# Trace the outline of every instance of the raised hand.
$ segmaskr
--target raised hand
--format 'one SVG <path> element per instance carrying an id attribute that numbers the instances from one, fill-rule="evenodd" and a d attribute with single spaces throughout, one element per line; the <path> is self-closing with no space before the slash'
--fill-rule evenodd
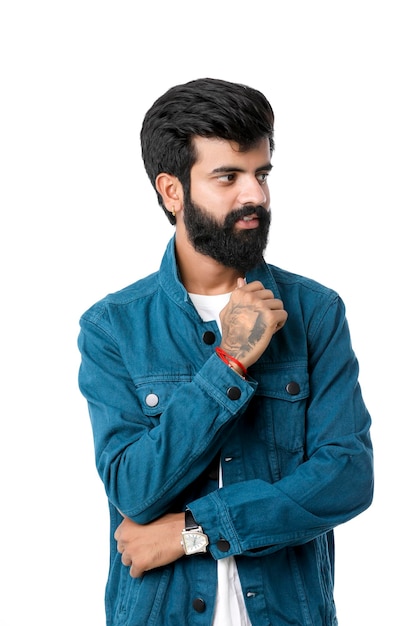
<path id="1" fill-rule="evenodd" d="M 274 298 L 273 292 L 265 288 L 259 280 L 246 285 L 243 279 L 239 278 L 237 288 L 233 291 L 229 302 L 220 314 L 220 318 L 222 326 L 222 337 L 221 348 L 237 359 L 247 368 L 258 360 L 269 344 L 273 335 L 284 326 L 288 316 L 281 300 Z"/>

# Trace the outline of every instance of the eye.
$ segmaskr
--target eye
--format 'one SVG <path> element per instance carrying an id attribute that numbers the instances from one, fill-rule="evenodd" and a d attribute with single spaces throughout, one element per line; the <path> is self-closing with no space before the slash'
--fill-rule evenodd
<path id="1" fill-rule="evenodd" d="M 258 182 L 262 185 L 266 183 L 269 175 L 269 172 L 258 172 L 257 174 L 257 178 Z"/>
<path id="2" fill-rule="evenodd" d="M 237 176 L 233 173 L 228 173 L 217 177 L 217 180 L 222 183 L 229 183 L 234 181 L 236 177 Z"/>

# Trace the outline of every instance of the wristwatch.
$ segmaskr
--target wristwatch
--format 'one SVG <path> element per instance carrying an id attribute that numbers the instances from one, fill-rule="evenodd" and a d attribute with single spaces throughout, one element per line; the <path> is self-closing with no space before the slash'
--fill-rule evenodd
<path id="1" fill-rule="evenodd" d="M 209 541 L 208 536 L 203 531 L 202 527 L 197 524 L 192 515 L 191 511 L 188 508 L 185 512 L 185 527 L 182 533 L 182 539 L 181 544 L 183 547 L 186 555 L 191 555 L 206 552 Z"/>

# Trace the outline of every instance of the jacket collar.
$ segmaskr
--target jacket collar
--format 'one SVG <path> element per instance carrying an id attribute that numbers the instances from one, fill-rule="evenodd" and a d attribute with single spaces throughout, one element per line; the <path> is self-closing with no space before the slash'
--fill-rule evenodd
<path id="1" fill-rule="evenodd" d="M 174 301 L 176 305 L 190 313 L 190 309 L 195 310 L 186 290 L 181 281 L 175 255 L 175 234 L 168 243 L 166 250 L 162 259 L 159 274 L 159 280 L 162 288 L 170 299 Z M 280 298 L 279 290 L 273 276 L 269 265 L 264 261 L 247 274 L 247 282 L 258 280 L 263 284 L 265 288 L 271 290 L 276 298 Z"/>

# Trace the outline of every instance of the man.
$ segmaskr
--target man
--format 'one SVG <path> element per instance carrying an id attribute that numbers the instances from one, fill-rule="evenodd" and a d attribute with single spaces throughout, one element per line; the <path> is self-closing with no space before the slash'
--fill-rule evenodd
<path id="1" fill-rule="evenodd" d="M 174 87 L 157 100 L 145 116 L 141 136 L 144 164 L 159 201 L 175 229 L 158 272 L 98 302 L 82 316 L 79 345 L 82 356 L 79 380 L 82 393 L 87 398 L 94 436 L 97 466 L 109 499 L 111 526 L 111 562 L 106 594 L 107 625 L 115 626 L 197 626 L 336 625 L 337 621 L 333 597 L 333 528 L 364 511 L 372 501 L 373 474 L 370 421 L 358 383 L 358 365 L 351 347 L 343 303 L 335 292 L 312 281 L 265 263 L 263 255 L 267 243 L 270 218 L 268 179 L 272 166 L 274 115 L 264 95 L 246 86 L 213 79 L 201 79 Z"/>

